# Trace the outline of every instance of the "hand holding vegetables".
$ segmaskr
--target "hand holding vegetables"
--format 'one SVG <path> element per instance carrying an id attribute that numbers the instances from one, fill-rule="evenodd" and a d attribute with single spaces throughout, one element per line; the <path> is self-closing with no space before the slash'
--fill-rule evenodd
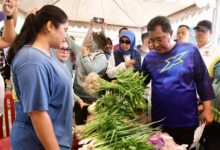
<path id="1" fill-rule="evenodd" d="M 124 62 L 127 69 L 128 68 L 133 67 L 134 63 L 135 65 L 135 60 L 131 59 L 132 60 L 128 60 Z"/>

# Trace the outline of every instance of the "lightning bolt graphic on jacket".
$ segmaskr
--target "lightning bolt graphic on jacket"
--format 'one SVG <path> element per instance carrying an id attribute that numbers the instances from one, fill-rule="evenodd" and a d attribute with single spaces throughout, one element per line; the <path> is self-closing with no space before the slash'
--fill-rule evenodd
<path id="1" fill-rule="evenodd" d="M 188 52 L 183 52 L 181 53 L 180 53 L 172 57 L 165 60 L 166 64 L 167 63 L 165 67 L 164 66 L 160 72 L 161 73 L 172 68 L 174 66 L 183 62 L 183 60 L 181 58 Z"/>

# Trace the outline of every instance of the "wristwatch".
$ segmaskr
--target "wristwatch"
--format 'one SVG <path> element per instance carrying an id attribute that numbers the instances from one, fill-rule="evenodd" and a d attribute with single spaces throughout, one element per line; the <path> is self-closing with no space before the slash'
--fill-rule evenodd
<path id="1" fill-rule="evenodd" d="M 6 20 L 10 20 L 13 19 L 13 15 L 10 15 L 5 17 Z"/>

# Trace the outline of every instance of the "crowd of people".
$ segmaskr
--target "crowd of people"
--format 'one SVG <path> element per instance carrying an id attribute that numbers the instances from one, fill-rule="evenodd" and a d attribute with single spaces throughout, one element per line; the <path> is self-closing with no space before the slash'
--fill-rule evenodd
<path id="1" fill-rule="evenodd" d="M 200 150 L 217 150 L 220 146 L 220 94 L 219 96 L 220 82 L 219 66 L 220 60 L 220 53 L 217 47 L 211 43 L 212 27 L 212 23 L 207 20 L 202 20 L 193 28 L 196 38 L 196 43 L 190 43 L 191 29 L 186 25 L 180 25 L 177 29 L 176 39 L 173 39 L 174 33 L 168 18 L 163 16 L 157 16 L 151 19 L 147 25 L 147 32 L 141 34 L 142 45 L 136 46 L 136 38 L 134 32 L 130 30 L 126 27 L 122 27 L 119 31 L 119 42 L 114 46 L 110 37 L 106 37 L 105 32 L 107 27 L 106 23 L 98 23 L 93 20 L 90 21 L 89 28 L 82 45 L 78 45 L 73 38 L 67 35 L 68 24 L 68 18 L 65 12 L 57 6 L 51 5 L 45 5 L 40 9 L 28 14 L 19 34 L 16 36 L 15 29 L 17 14 L 17 0 L 11 0 L 3 3 L 4 23 L 4 27 L 0 41 L 1 62 L 0 89 L 0 115 L 3 115 L 3 103 L 5 87 L 5 71 L 6 65 L 10 66 L 13 98 L 14 98 L 16 111 L 16 118 L 11 131 L 10 142 L 13 150 L 45 149 L 50 150 L 67 150 L 71 149 L 72 143 L 72 126 L 85 124 L 88 116 L 87 107 L 98 99 L 103 93 L 92 94 L 85 90 L 84 85 L 85 78 L 92 72 L 99 74 L 102 78 L 110 82 L 115 79 L 117 71 L 133 68 L 135 72 L 143 72 L 147 77 L 145 82 L 147 91 L 145 97 L 152 105 L 151 112 L 151 116 L 152 122 L 157 122 L 153 127 L 161 127 L 162 131 L 167 133 L 172 136 L 177 144 L 186 144 L 190 147 L 193 141 L 194 132 L 200 123 L 206 123 L 206 127 L 200 142 Z M 94 24 L 99 24 L 102 32 L 93 32 Z M 10 47 L 6 56 L 4 56 L 3 48 Z"/>

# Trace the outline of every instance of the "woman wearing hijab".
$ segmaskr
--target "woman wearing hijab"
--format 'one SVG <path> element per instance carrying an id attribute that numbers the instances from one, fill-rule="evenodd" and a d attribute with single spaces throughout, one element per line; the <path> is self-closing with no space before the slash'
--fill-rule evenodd
<path id="1" fill-rule="evenodd" d="M 109 78 L 114 78 L 116 74 L 117 71 L 121 70 L 125 70 L 131 67 L 135 68 L 134 69 L 134 71 L 140 71 L 141 69 L 141 56 L 139 52 L 135 50 L 135 37 L 134 33 L 128 30 L 122 33 L 119 40 L 119 49 L 114 52 L 114 55 L 111 55 L 111 57 L 109 59 L 107 70 L 106 72 Z"/>

